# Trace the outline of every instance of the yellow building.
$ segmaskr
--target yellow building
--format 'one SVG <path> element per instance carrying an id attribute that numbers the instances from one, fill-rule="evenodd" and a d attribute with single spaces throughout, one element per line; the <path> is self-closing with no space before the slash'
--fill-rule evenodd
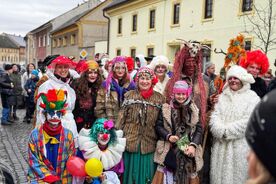
<path id="1" fill-rule="evenodd" d="M 166 55 L 172 62 L 176 52 L 180 49 L 181 43 L 178 39 L 191 40 L 199 41 L 210 46 L 213 51 L 216 48 L 226 51 L 230 39 L 235 37 L 240 33 L 244 33 L 246 40 L 246 49 L 250 50 L 252 46 L 260 43 L 245 29 L 249 26 L 248 19 L 254 17 L 256 14 L 253 7 L 253 3 L 257 3 L 256 0 L 194 0 L 136 0 L 132 1 L 122 0 L 118 0 L 109 5 L 104 11 L 110 18 L 109 51 L 110 58 L 119 55 L 128 55 L 133 56 L 137 54 L 152 55 Z M 219 69 L 223 64 L 225 55 L 212 52 L 204 52 L 204 60 L 214 62 Z M 257 6 L 264 4 L 265 0 L 259 0 Z M 269 53 L 268 55 L 271 61 L 276 57 Z"/>
<path id="2" fill-rule="evenodd" d="M 0 65 L 4 66 L 2 65 L 5 63 L 14 63 L 19 64 L 20 62 L 20 47 L 14 43 L 14 41 L 9 38 L 6 34 L 1 34 L 0 37 Z"/>
<path id="3" fill-rule="evenodd" d="M 108 20 L 103 16 L 103 10 L 112 0 L 106 0 L 90 10 L 83 12 L 69 20 L 59 27 L 51 32 L 52 46 L 52 54 L 59 54 L 69 56 L 74 56 L 78 60 L 81 52 L 83 51 L 87 53 L 87 59 L 91 59 L 94 58 L 95 52 L 95 42 L 107 41 L 108 24 Z"/>

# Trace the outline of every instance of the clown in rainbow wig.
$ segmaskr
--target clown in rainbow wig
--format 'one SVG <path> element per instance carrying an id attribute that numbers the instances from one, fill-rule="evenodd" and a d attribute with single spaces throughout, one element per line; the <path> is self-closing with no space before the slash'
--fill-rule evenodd
<path id="1" fill-rule="evenodd" d="M 124 167 L 122 157 L 126 144 L 126 138 L 123 138 L 123 130 L 115 130 L 114 124 L 112 120 L 108 120 L 104 118 L 98 118 L 94 123 L 91 129 L 87 129 L 83 128 L 79 134 L 79 148 L 82 152 L 85 159 L 87 160 L 91 158 L 95 158 L 101 161 L 103 165 L 107 179 L 116 176 L 116 174 L 120 176 L 124 171 Z M 114 172 L 108 172 L 112 170 Z"/>
<path id="2" fill-rule="evenodd" d="M 75 154 L 75 149 L 72 132 L 61 125 L 61 119 L 66 113 L 66 105 L 67 92 L 61 89 L 59 90 L 51 89 L 45 93 L 41 93 L 40 96 L 42 100 L 40 104 L 39 104 L 42 109 L 44 109 L 43 113 L 45 117 L 45 122 L 33 130 L 30 135 L 28 145 L 28 151 L 29 163 L 28 178 L 30 183 L 41 183 L 45 182 L 49 183 L 60 182 L 64 184 L 72 183 L 72 176 L 68 172 L 66 168 L 66 163 L 69 157 Z"/>

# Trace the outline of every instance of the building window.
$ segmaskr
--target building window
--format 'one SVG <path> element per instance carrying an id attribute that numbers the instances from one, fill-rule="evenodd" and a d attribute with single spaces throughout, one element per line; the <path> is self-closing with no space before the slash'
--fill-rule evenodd
<path id="1" fill-rule="evenodd" d="M 173 11 L 173 24 L 179 24 L 180 10 L 180 3 L 176 3 L 178 4 L 174 4 Z"/>
<path id="2" fill-rule="evenodd" d="M 150 10 L 149 25 L 149 29 L 154 29 L 155 27 L 155 17 L 156 11 L 154 10 Z"/>
<path id="3" fill-rule="evenodd" d="M 205 8 L 204 17 L 205 19 L 212 18 L 212 14 L 213 8 L 212 10 L 213 6 L 213 0 L 205 0 Z"/>
<path id="4" fill-rule="evenodd" d="M 51 45 L 50 44 L 50 35 L 48 33 L 47 38 L 47 46 Z"/>
<path id="5" fill-rule="evenodd" d="M 251 40 L 245 40 L 245 50 L 247 51 L 251 51 L 251 43 L 252 45 Z"/>
<path id="6" fill-rule="evenodd" d="M 242 12 L 245 12 L 252 11 L 253 1 L 254 0 L 242 0 Z"/>
<path id="7" fill-rule="evenodd" d="M 63 37 L 63 46 L 66 46 L 67 44 L 67 36 Z"/>
<path id="8" fill-rule="evenodd" d="M 76 43 L 76 35 L 74 34 L 71 35 L 70 44 L 73 45 Z"/>
<path id="9" fill-rule="evenodd" d="M 133 47 L 130 51 L 130 56 L 133 58 L 135 58 L 136 54 L 136 49 L 134 48 Z"/>
<path id="10" fill-rule="evenodd" d="M 153 56 L 154 54 L 154 48 L 150 47 L 152 48 L 147 48 L 147 56 L 150 57 L 148 56 Z"/>
<path id="11" fill-rule="evenodd" d="M 38 40 L 38 47 L 41 47 L 41 37 L 39 35 Z"/>
<path id="12" fill-rule="evenodd" d="M 43 47 L 47 46 L 46 45 L 46 35 L 44 35 L 43 38 Z"/>
<path id="13" fill-rule="evenodd" d="M 135 14 L 134 16 L 133 14 L 132 21 L 132 32 L 136 32 L 137 30 L 137 14 Z"/>
<path id="14" fill-rule="evenodd" d="M 58 47 L 60 47 L 62 42 L 62 38 L 58 38 L 57 48 Z"/>
<path id="15" fill-rule="evenodd" d="M 55 49 L 57 43 L 55 42 L 57 42 L 56 39 L 53 39 L 53 41 L 52 45 Z"/>
<path id="16" fill-rule="evenodd" d="M 122 18 L 119 18 L 118 21 L 118 34 L 122 34 Z"/>
<path id="17" fill-rule="evenodd" d="M 121 56 L 121 49 L 117 49 L 116 52 L 116 56 Z"/>

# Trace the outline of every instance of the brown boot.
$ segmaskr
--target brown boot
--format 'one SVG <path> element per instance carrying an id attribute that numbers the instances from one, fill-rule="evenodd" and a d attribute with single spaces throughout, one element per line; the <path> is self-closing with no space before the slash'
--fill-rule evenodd
<path id="1" fill-rule="evenodd" d="M 194 178 L 190 178 L 190 180 L 189 184 L 199 184 L 199 177 L 197 176 Z"/>

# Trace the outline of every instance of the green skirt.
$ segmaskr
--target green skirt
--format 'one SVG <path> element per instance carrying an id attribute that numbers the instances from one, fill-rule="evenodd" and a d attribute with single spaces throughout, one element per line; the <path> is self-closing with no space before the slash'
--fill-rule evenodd
<path id="1" fill-rule="evenodd" d="M 125 151 L 123 156 L 125 168 L 123 176 L 123 183 L 126 184 L 151 184 L 156 168 L 156 165 L 153 160 L 154 154 L 154 153 L 145 154 L 141 154 L 141 152 L 140 151 L 136 153 L 132 153 Z"/>

